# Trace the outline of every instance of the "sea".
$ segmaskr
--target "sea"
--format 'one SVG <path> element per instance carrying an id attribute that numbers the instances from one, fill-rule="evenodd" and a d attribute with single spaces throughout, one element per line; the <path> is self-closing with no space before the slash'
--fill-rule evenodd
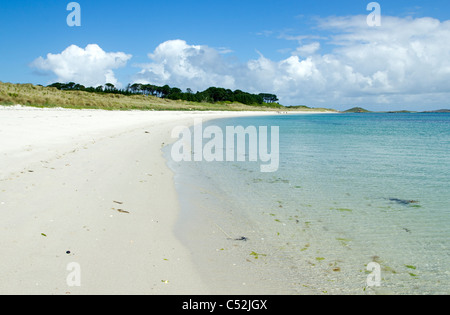
<path id="1" fill-rule="evenodd" d="M 429 295 L 450 294 L 450 113 L 354 113 L 350 114 L 297 114 L 232 118 L 212 120 L 203 123 L 203 127 L 216 126 L 225 131 L 227 126 L 279 127 L 279 166 L 277 172 L 261 173 L 261 163 L 252 161 L 171 162 L 169 148 L 166 153 L 168 165 L 174 170 L 176 187 L 180 197 L 181 210 L 178 235 L 205 266 L 223 261 L 235 266 L 225 270 L 215 270 L 210 274 L 229 273 L 218 280 L 232 279 L 237 268 L 243 268 L 245 275 L 256 269 L 258 287 L 271 286 L 269 293 L 292 294 L 406 294 Z M 195 251 L 199 241 L 210 238 L 210 247 Z M 220 245 L 211 245 L 220 239 Z"/>

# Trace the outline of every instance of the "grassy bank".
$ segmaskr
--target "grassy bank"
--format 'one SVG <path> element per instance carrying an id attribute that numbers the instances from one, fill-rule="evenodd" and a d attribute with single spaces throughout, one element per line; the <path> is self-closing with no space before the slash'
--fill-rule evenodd
<path id="1" fill-rule="evenodd" d="M 252 105 L 246 105 L 239 103 L 203 103 L 164 99 L 153 96 L 139 95 L 133 95 L 127 96 L 118 94 L 100 93 L 96 93 L 81 91 L 62 91 L 52 87 L 37 86 L 30 84 L 20 84 L 4 83 L 0 82 L 0 105 L 14 105 L 18 104 L 22 105 L 40 107 L 57 107 L 79 109 L 129 110 L 195 110 L 204 111 L 208 110 L 221 111 L 300 111 L 327 111 L 326 109 L 298 108 L 292 109 L 276 104 Z"/>

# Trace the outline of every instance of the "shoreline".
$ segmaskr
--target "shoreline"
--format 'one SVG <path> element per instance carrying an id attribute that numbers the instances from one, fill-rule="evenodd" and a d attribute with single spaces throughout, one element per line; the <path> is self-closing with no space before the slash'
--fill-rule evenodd
<path id="1" fill-rule="evenodd" d="M 207 119 L 260 114 L 256 112 L 111 112 L 99 110 L 41 109 L 24 107 L 0 108 L 0 139 L 4 145 L 0 150 L 0 162 L 5 166 L 0 173 L 0 212 L 3 216 L 0 231 L 0 245 L 3 249 L 0 292 L 4 294 L 210 294 L 210 287 L 204 283 L 192 261 L 190 252 L 176 237 L 174 231 L 180 208 L 173 180 L 174 175 L 167 166 L 161 148 L 171 142 L 171 132 L 174 127 L 185 124 L 191 125 L 195 118 Z M 70 267 L 75 263 L 79 268 L 80 286 L 68 286 L 68 279 L 74 275 Z"/>
<path id="2" fill-rule="evenodd" d="M 200 162 L 200 166 L 188 162 L 176 163 L 170 160 L 170 150 L 166 150 L 165 154 L 169 166 L 175 174 L 174 180 L 181 206 L 181 210 L 176 229 L 176 233 L 181 242 L 190 250 L 195 265 L 205 283 L 210 284 L 210 289 L 213 295 L 309 295 L 318 293 L 307 287 L 296 284 L 296 280 L 287 280 L 283 273 L 287 262 L 279 259 L 269 244 L 271 238 L 258 224 L 241 211 L 240 200 L 221 189 L 219 182 L 213 178 L 219 174 L 204 173 Z M 237 167 L 234 162 L 222 162 L 232 164 Z M 226 125 L 219 122 L 222 128 Z"/>
<path id="3" fill-rule="evenodd" d="M 308 295 L 315 294 L 399 294 L 448 293 L 447 262 L 440 249 L 446 247 L 448 235 L 445 225 L 449 218 L 445 214 L 445 177 L 437 166 L 436 161 L 445 161 L 445 151 L 440 136 L 447 131 L 447 117 L 408 118 L 401 114 L 392 117 L 387 114 L 374 117 L 337 116 L 291 117 L 256 117 L 219 120 L 204 124 L 205 131 L 211 126 L 223 130 L 230 126 L 283 125 L 282 145 L 283 166 L 278 173 L 264 175 L 253 162 L 184 163 L 175 168 L 177 189 L 183 208 L 177 230 L 184 242 L 193 254 L 194 262 L 207 283 L 214 285 L 214 294 Z M 367 279 L 369 263 L 379 264 L 383 280 L 381 287 L 373 287 Z M 431 174 L 425 181 L 417 174 Z M 380 156 L 372 152 L 384 152 Z M 336 153 L 331 158 L 329 152 Z"/>

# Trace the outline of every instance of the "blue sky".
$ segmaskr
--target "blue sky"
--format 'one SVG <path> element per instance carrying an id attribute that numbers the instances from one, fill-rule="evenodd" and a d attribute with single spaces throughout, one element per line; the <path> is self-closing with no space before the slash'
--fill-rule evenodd
<path id="1" fill-rule="evenodd" d="M 84 50 L 90 43 L 99 47 L 91 52 L 103 60 L 93 65 L 85 64 L 96 74 L 104 72 L 103 77 L 87 78 L 83 76 L 84 83 L 104 84 L 106 79 L 120 86 L 135 82 L 164 83 L 182 88 L 202 89 L 214 85 L 257 92 L 276 93 L 285 105 L 331 106 L 336 108 L 360 105 L 375 109 L 424 109 L 450 107 L 446 100 L 450 91 L 440 82 L 450 77 L 446 70 L 436 77 L 432 71 L 446 69 L 449 46 L 436 46 L 437 39 L 449 41 L 450 2 L 446 0 L 412 0 L 378 1 L 381 7 L 382 27 L 371 27 L 363 23 L 370 12 L 365 9 L 370 1 L 354 0 L 335 1 L 269 0 L 197 0 L 131 1 L 79 0 L 82 26 L 70 28 L 66 22 L 68 1 L 61 0 L 27 1 L 1 1 L 0 8 L 0 82 L 47 84 L 64 79 L 73 79 L 70 75 L 83 69 L 70 56 L 78 52 L 66 50 L 73 45 Z M 437 82 L 417 82 L 417 78 L 434 78 Z M 419 28 L 429 28 L 429 33 L 423 34 Z M 67 73 L 61 74 L 61 67 L 65 67 Z M 48 54 L 56 55 L 55 59 L 49 59 Z M 401 69 L 396 67 L 407 60 Z M 74 75 L 74 80 L 82 77 Z M 405 54 L 396 56 L 399 51 Z"/>

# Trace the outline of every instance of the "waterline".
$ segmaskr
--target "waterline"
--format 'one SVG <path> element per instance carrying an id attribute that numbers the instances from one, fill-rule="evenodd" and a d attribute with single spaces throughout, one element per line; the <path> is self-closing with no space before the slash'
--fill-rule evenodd
<path id="1" fill-rule="evenodd" d="M 174 165 L 177 172 L 177 188 L 185 200 L 183 222 L 199 229 L 198 220 L 202 218 L 215 222 L 234 239 L 245 236 L 248 242 L 231 241 L 216 227 L 215 241 L 223 239 L 218 253 L 236 254 L 235 259 L 245 262 L 255 270 L 266 269 L 272 280 L 277 277 L 277 289 L 296 293 L 306 289 L 318 294 L 329 293 L 366 294 L 371 293 L 418 294 L 446 294 L 450 293 L 449 249 L 448 245 L 450 217 L 449 197 L 450 167 L 448 156 L 450 145 L 450 116 L 418 114 L 355 114 L 351 115 L 331 115 L 260 117 L 213 121 L 224 130 L 227 125 L 257 126 L 266 125 L 280 126 L 280 163 L 278 172 L 262 174 L 255 163 L 203 162 Z M 368 278 L 375 269 L 367 268 L 380 265 L 380 277 Z M 381 280 L 380 286 L 372 286 L 370 280 Z M 234 249 L 236 244 L 241 249 L 239 253 Z"/>

